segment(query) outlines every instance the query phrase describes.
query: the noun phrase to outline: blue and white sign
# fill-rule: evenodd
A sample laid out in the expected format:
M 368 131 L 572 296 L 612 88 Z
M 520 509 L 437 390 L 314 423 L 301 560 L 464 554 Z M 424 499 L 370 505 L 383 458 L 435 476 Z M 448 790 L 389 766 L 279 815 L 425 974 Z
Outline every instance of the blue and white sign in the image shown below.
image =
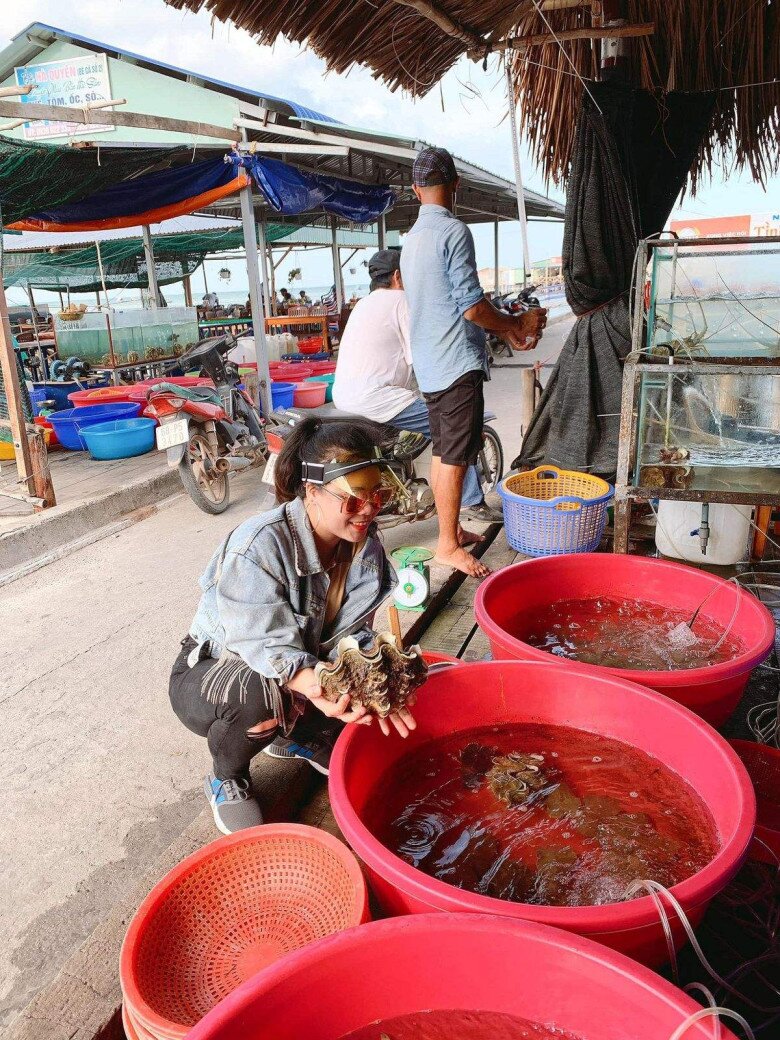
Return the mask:
M 69 58 L 17 67 L 15 71 L 17 85 L 24 86 L 32 83 L 34 90 L 20 98 L 22 103 L 33 103 L 65 107 L 83 107 L 92 102 L 111 99 L 108 60 L 105 54 L 90 53 Z M 37 120 L 23 124 L 24 139 L 37 140 L 54 137 L 91 136 L 95 133 L 113 130 L 114 126 L 91 124 L 87 127 L 81 124 L 55 120 Z

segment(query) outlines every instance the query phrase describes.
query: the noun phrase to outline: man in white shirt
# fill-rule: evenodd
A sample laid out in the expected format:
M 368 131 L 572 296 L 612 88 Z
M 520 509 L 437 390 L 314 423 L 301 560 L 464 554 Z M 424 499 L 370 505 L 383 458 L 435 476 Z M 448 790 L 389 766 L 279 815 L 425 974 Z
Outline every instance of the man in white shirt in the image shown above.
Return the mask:
M 413 372 L 409 336 L 408 310 L 400 271 L 400 249 L 385 249 L 371 256 L 368 267 L 371 280 L 371 292 L 356 304 L 349 317 L 340 343 L 333 392 L 333 402 L 338 409 L 430 437 L 430 423 L 427 406 L 420 395 Z M 461 514 L 462 518 L 490 522 L 500 521 L 503 515 L 485 504 L 476 468 L 471 465 L 465 475 Z

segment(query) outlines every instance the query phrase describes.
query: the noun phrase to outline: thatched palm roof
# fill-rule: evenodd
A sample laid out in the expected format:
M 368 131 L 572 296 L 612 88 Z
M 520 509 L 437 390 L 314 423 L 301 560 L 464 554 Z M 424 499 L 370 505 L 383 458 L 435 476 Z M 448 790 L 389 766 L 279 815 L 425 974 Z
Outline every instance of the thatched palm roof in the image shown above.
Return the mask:
M 172 7 L 210 11 L 218 20 L 230 20 L 268 45 L 280 36 L 309 45 L 336 72 L 345 72 L 354 64 L 364 65 L 392 89 L 403 88 L 418 96 L 426 93 L 467 52 L 477 60 L 511 36 L 516 46 L 509 51 L 521 106 L 521 119 L 541 169 L 556 183 L 566 179 L 573 140 L 574 115 L 583 86 L 575 72 L 587 80 L 599 74 L 599 41 L 577 36 L 594 34 L 594 7 L 589 0 L 292 0 L 166 0 Z M 693 168 L 693 181 L 715 161 L 747 168 L 759 182 L 779 169 L 780 105 L 780 4 L 775 0 L 625 0 L 627 22 L 635 27 L 655 23 L 652 33 L 627 40 L 631 83 L 658 91 L 661 114 L 663 92 L 672 89 L 688 91 L 717 90 L 719 94 L 711 129 Z M 562 45 L 550 39 L 550 29 L 565 36 Z

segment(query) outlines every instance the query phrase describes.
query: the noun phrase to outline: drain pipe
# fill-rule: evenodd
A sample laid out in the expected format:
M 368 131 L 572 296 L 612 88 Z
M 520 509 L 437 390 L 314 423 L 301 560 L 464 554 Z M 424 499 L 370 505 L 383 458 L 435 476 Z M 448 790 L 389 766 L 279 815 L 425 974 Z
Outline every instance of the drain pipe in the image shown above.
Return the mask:
M 707 555 L 707 548 L 710 535 L 709 514 L 709 503 L 702 503 L 701 514 L 701 521 L 698 530 L 701 552 L 703 555 Z

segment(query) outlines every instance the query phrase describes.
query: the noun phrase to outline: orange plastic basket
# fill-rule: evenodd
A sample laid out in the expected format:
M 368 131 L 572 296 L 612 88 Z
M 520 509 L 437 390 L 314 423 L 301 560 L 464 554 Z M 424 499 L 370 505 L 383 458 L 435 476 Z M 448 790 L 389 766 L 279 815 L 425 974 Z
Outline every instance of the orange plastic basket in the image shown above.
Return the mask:
M 757 822 L 754 841 L 750 849 L 750 858 L 776 865 L 780 859 L 780 750 L 771 746 L 747 740 L 731 740 L 731 744 L 745 766 L 755 789 L 757 805 Z
M 136 1026 L 161 1038 L 182 1039 L 196 1022 L 237 986 L 284 955 L 311 942 L 368 920 L 367 888 L 357 859 L 341 841 L 321 830 L 298 824 L 271 824 L 242 831 L 216 840 L 187 858 L 162 879 L 143 901 L 130 925 L 120 954 L 120 979 L 125 1002 Z

